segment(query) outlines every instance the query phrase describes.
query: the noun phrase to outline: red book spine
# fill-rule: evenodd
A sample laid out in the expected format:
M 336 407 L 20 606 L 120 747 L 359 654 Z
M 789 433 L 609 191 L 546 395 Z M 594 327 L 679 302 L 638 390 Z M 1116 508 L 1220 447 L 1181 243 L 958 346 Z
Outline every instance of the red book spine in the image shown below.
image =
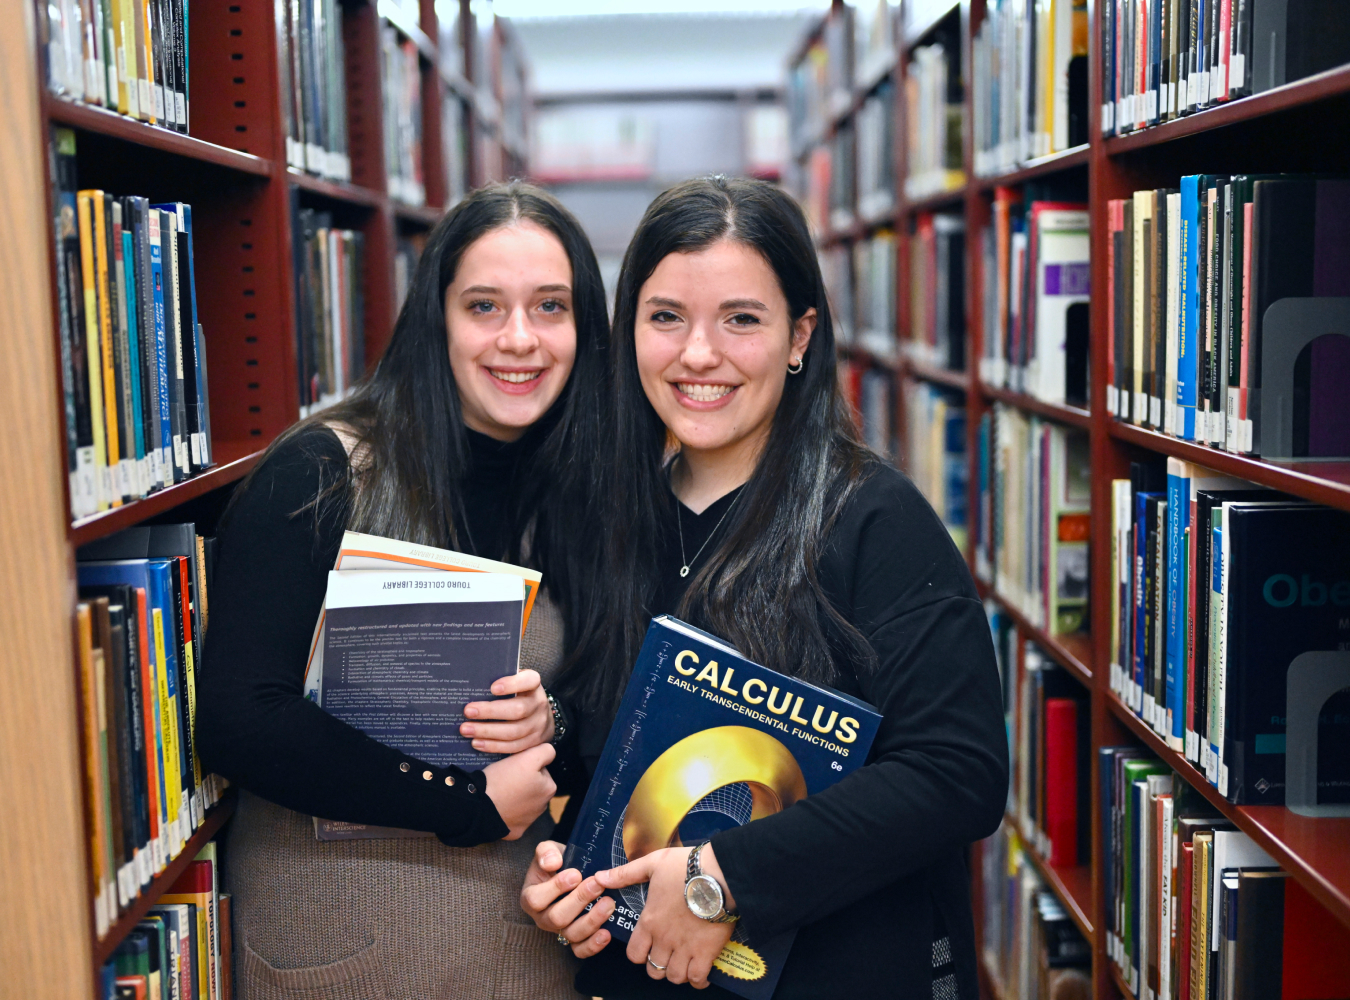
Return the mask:
M 211 861 L 198 860 L 191 863 L 169 889 L 166 895 L 182 895 L 198 893 L 211 893 L 214 887 Z
M 1072 867 L 1078 865 L 1077 850 L 1077 702 L 1068 698 L 1050 698 L 1045 700 L 1045 770 L 1044 774 L 1045 804 L 1044 828 L 1051 842 L 1050 864 L 1057 867 Z
M 1174 980 L 1178 988 L 1176 1000 L 1190 1000 L 1191 936 L 1192 932 L 1191 907 L 1193 880 L 1193 843 L 1188 842 L 1181 845 L 1177 869 L 1178 889 L 1175 902 L 1176 950 L 1177 959 Z

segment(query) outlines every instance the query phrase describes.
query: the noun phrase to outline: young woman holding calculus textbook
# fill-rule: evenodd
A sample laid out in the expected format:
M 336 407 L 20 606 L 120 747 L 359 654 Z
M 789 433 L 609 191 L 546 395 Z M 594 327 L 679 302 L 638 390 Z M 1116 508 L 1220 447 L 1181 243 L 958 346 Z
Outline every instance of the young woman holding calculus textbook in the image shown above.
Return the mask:
M 555 789 L 549 774 L 560 717 L 542 689 L 561 662 L 564 629 L 584 632 L 589 608 L 579 579 L 591 577 L 589 464 L 575 458 L 595 455 L 606 398 L 604 291 L 594 255 L 578 223 L 554 198 L 528 185 L 515 183 L 478 190 L 453 209 L 431 233 L 386 353 L 352 397 L 290 430 L 273 444 L 234 500 L 221 526 L 208 649 L 201 684 L 197 732 L 203 764 L 241 787 L 239 808 L 230 825 L 226 873 L 234 901 L 240 997 L 553 999 L 571 996 L 572 960 L 519 911 L 519 881 L 535 845 L 553 826 L 544 809 Z M 311 636 L 344 528 L 538 566 L 545 578 L 520 648 L 522 671 L 494 684 L 494 693 L 516 697 L 466 706 L 463 731 L 481 749 L 505 755 L 479 772 L 434 767 L 366 737 L 301 696 Z M 435 837 L 318 842 L 310 816 L 435 833 Z
M 997 828 L 1006 799 L 1007 761 L 1000 691 L 989 628 L 964 561 L 931 508 L 909 481 L 858 443 L 838 388 L 831 320 L 814 248 L 802 213 L 786 195 L 766 183 L 715 178 L 685 182 L 660 196 L 648 209 L 626 254 L 617 292 L 614 343 L 619 482 L 606 500 L 628 576 L 616 603 L 615 640 L 559 679 L 581 709 L 579 754 L 593 771 L 651 614 L 669 613 L 716 634 L 765 666 L 861 697 L 885 714 L 868 763 L 839 783 L 774 815 L 718 833 L 700 850 L 696 865 L 718 882 L 723 910 L 696 916 L 706 899 L 685 903 L 690 847 L 666 848 L 582 882 L 576 870 L 560 871 L 562 843 L 539 844 L 521 899 L 540 927 L 560 933 L 584 961 L 576 984 L 584 995 L 626 1000 L 707 986 L 708 971 L 739 919 L 752 939 L 797 929 L 776 998 L 975 998 L 978 992 L 965 849 Z M 603 889 L 648 882 L 646 907 L 626 948 L 601 928 L 614 905 L 609 897 L 581 912 Z M 678 443 L 678 454 L 667 462 L 667 434 Z

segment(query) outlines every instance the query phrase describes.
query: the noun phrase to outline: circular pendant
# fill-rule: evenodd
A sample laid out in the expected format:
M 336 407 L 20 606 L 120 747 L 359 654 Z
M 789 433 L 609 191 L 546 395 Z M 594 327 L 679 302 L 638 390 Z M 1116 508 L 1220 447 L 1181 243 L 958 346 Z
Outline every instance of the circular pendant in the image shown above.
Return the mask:
M 687 577 L 690 568 L 687 564 L 681 568 L 679 576 L 680 575 L 682 578 Z

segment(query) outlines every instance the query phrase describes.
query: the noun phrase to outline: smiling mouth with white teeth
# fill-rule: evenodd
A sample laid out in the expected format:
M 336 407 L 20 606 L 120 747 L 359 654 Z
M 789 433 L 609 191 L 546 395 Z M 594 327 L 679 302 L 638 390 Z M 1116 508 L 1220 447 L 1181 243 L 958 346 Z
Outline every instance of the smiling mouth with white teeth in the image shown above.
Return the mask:
M 709 402 L 718 400 L 733 391 L 737 386 L 721 384 L 676 383 L 677 388 L 685 395 L 694 400 Z
M 531 371 L 506 371 L 489 368 L 489 372 L 494 378 L 508 383 L 519 384 L 535 380 L 543 374 L 544 368 Z

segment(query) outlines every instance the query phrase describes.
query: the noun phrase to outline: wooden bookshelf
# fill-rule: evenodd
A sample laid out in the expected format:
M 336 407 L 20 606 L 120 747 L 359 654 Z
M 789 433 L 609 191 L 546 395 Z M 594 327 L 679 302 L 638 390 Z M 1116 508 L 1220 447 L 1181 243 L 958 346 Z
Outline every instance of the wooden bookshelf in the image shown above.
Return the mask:
M 1327 909 L 1329 917 L 1350 925 L 1350 820 L 1308 819 L 1281 807 L 1233 807 L 1109 690 L 1110 628 L 1111 480 L 1127 475 L 1130 461 L 1171 456 L 1319 503 L 1350 510 L 1350 462 L 1318 461 L 1278 462 L 1227 453 L 1120 422 L 1106 411 L 1106 296 L 1094 295 L 1091 302 L 1090 399 L 1087 406 L 1056 405 L 985 383 L 976 375 L 984 337 L 980 234 L 989 224 L 992 189 L 1048 180 L 1085 181 L 1092 237 L 1092 288 L 1107 287 L 1105 246 L 1108 201 L 1144 188 L 1175 184 L 1183 173 L 1245 170 L 1343 172 L 1350 168 L 1350 155 L 1328 139 L 1350 125 L 1350 66 L 1345 66 L 1128 135 L 1106 138 L 1100 132 L 1101 65 L 1096 52 L 1101 4 L 1090 4 L 1089 141 L 994 176 L 974 177 L 971 143 L 972 92 L 966 87 L 965 185 L 911 200 L 904 197 L 906 112 L 903 100 L 896 105 L 897 356 L 896 423 L 898 441 L 905 441 L 905 379 L 965 392 L 971 511 L 978 510 L 977 439 L 980 418 L 998 402 L 1086 432 L 1090 441 L 1092 493 L 1090 632 L 1069 636 L 1048 636 L 983 582 L 979 592 L 1006 608 L 1021 637 L 1030 639 L 1089 689 L 1093 747 L 1130 743 L 1148 747 L 1268 852 Z M 954 371 L 916 361 L 905 351 L 913 311 L 906 235 L 913 233 L 917 214 L 938 211 L 964 214 L 966 222 L 966 371 Z M 1093 808 L 1090 863 L 1068 871 L 1055 870 L 1028 848 L 1030 859 L 1092 944 L 1094 997 L 1133 999 L 1106 954 L 1101 818 Z M 909 55 L 946 18 L 959 17 L 964 79 L 973 39 L 985 16 L 986 0 L 913 0 L 903 5 L 896 31 L 897 62 L 892 75 L 902 94 Z M 832 117 L 827 128 L 793 149 L 802 158 L 860 106 L 856 92 L 847 113 Z M 981 994 L 997 998 L 1001 992 L 980 954 Z M 830 234 L 831 246 L 845 246 L 867 235 L 854 229 Z M 1098 775 L 1093 771 L 1091 802 L 1099 803 Z
M 458 0 L 454 51 L 443 61 L 435 0 L 353 0 L 342 4 L 352 182 L 338 183 L 291 168 L 286 162 L 274 3 L 191 3 L 190 135 L 165 129 L 57 95 L 46 88 L 46 53 L 35 32 L 47 15 L 39 0 L 27 0 L 0 13 L 0 43 L 12 137 L 0 159 L 6 187 L 5 245 L 31 249 L 10 264 L 5 324 L 5 456 L 12 475 L 0 489 L 0 535 L 17 561 L 4 563 L 5 609 L 6 634 L 24 638 L 8 648 L 0 729 L 14 733 L 0 764 L 4 796 L 29 819 L 0 833 L 6 864 L 0 883 L 5 931 L 0 964 L 35 997 L 93 997 L 97 968 L 234 812 L 233 792 L 209 812 L 186 846 L 101 938 L 94 931 L 85 770 L 80 738 L 74 628 L 75 552 L 79 546 L 149 520 L 193 519 L 209 533 L 235 485 L 251 471 L 267 444 L 299 416 L 291 201 L 332 212 L 338 224 L 363 231 L 367 362 L 376 360 L 394 325 L 393 255 L 397 235 L 433 228 L 449 206 L 441 102 L 463 102 L 467 180 L 473 185 L 527 173 L 528 67 L 507 21 L 479 25 L 471 0 Z M 53 125 L 75 130 L 78 185 L 193 205 L 198 314 L 205 332 L 214 467 L 133 503 L 70 521 L 56 306 L 49 145 Z M 427 204 L 406 206 L 386 193 L 378 37 L 386 24 L 416 44 L 422 76 L 422 168 Z
M 228 789 L 221 801 L 208 810 L 201 825 L 178 854 L 167 864 L 165 870 L 153 879 L 128 909 L 124 911 L 108 933 L 95 944 L 94 961 L 96 968 L 111 957 L 117 946 L 147 913 L 157 900 L 167 892 L 188 867 L 203 847 L 218 833 L 234 811 L 237 793 Z
M 1042 878 L 1060 900 L 1086 940 L 1091 941 L 1093 937 L 1091 868 L 1087 864 L 1069 867 L 1054 866 L 1035 848 L 1032 839 L 1023 834 L 1015 816 L 1008 812 L 1005 816 L 1005 822 L 1019 831 L 1023 851 Z

